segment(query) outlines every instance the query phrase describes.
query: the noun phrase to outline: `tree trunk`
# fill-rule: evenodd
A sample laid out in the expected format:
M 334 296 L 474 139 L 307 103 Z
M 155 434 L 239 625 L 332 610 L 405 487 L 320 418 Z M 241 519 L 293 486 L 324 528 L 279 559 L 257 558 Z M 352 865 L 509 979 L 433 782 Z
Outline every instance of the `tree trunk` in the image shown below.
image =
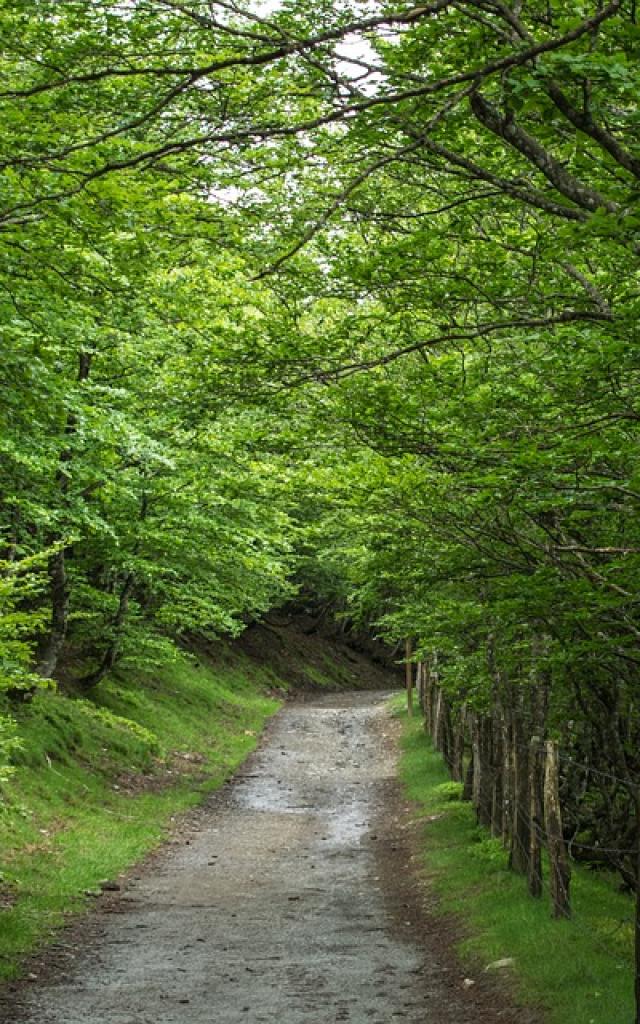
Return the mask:
M 543 825 L 541 783 L 541 766 L 542 762 L 539 737 L 534 736 L 531 740 L 529 754 L 530 838 L 529 849 L 528 882 L 529 893 L 534 897 L 541 897 L 543 885 L 542 872 L 542 835 Z
M 492 792 L 491 831 L 494 836 L 502 836 L 504 825 L 504 786 L 503 763 L 504 759 L 503 744 L 503 717 L 501 713 L 495 715 L 492 720 L 491 743 L 492 777 Z
M 455 724 L 453 727 L 453 742 L 451 760 L 451 773 L 453 781 L 463 782 L 464 778 L 464 755 L 466 715 L 467 717 L 466 704 L 459 709 Z
M 481 721 L 481 742 L 480 746 L 482 765 L 480 792 L 480 822 L 488 828 L 492 827 L 492 813 L 494 778 L 493 755 L 493 722 L 491 716 L 482 716 Z
M 471 725 L 471 749 L 472 771 L 472 792 L 471 797 L 473 806 L 476 814 L 476 818 L 479 820 L 480 799 L 481 785 L 482 762 L 480 754 L 480 716 L 474 712 Z
M 412 649 L 411 639 L 407 638 L 405 642 L 405 670 L 406 684 L 407 710 L 408 716 L 412 718 L 413 712 L 413 674 L 411 661 Z
M 570 896 L 570 868 L 562 831 L 562 822 L 559 791 L 558 744 L 553 740 L 548 740 L 546 744 L 545 776 L 544 783 L 544 815 L 550 866 L 550 882 L 553 910 L 553 917 L 571 917 Z
M 128 610 L 129 600 L 135 581 L 133 572 L 128 572 L 121 591 L 117 610 L 112 623 L 112 638 L 105 650 L 99 666 L 94 672 L 87 675 L 79 681 L 80 685 L 84 690 L 88 690 L 96 686 L 115 666 L 117 662 L 122 638 L 123 628 Z
M 543 805 L 544 772 L 543 739 L 545 734 L 551 679 L 549 669 L 544 667 L 543 658 L 549 647 L 549 637 L 535 635 L 533 642 L 532 698 L 531 702 L 533 735 L 530 741 L 529 754 L 529 805 L 530 833 L 528 879 L 528 886 L 530 894 L 535 897 L 541 897 L 543 888 L 542 867 L 542 844 L 544 828 Z
M 423 700 L 424 722 L 424 730 L 430 737 L 432 733 L 433 709 L 433 702 L 434 698 L 433 687 L 433 679 L 430 664 L 430 658 L 423 663 L 423 689 L 424 693 Z
M 472 734 L 473 780 L 473 802 L 478 822 L 490 828 L 491 822 L 492 798 L 491 755 L 490 747 L 491 721 L 485 716 L 476 715 L 474 719 Z
M 69 603 L 69 590 L 66 569 L 66 550 L 64 546 L 49 559 L 48 570 L 50 585 L 51 609 L 50 629 L 41 647 L 36 668 L 36 673 L 44 678 L 50 678 L 55 671 L 67 634 Z
M 490 766 L 489 776 L 491 785 L 490 808 L 488 824 L 493 835 L 502 835 L 504 810 L 503 783 L 503 773 L 502 698 L 503 680 L 497 664 L 495 635 L 492 631 L 488 636 L 486 645 L 487 669 L 492 682 L 491 693 L 491 711 L 486 738 L 487 756 Z
M 519 707 L 513 715 L 513 742 L 512 751 L 514 767 L 513 785 L 514 783 L 511 817 L 511 839 L 509 865 L 513 870 L 526 875 L 529 868 L 530 827 L 529 822 L 529 781 L 528 748 Z
M 434 748 L 439 751 L 442 751 L 442 691 L 438 686 L 434 686 L 434 707 L 432 721 L 432 737 Z
M 502 841 L 505 848 L 509 848 L 511 839 L 511 832 L 514 792 L 514 772 L 512 738 L 512 729 L 509 712 L 507 710 L 503 715 L 503 720 L 502 724 L 503 732 L 503 816 Z
M 474 791 L 474 761 L 473 756 L 470 756 L 464 776 L 464 783 L 462 795 L 462 800 L 469 802 L 473 801 Z
M 640 1024 L 640 793 L 637 786 L 634 787 L 634 798 L 636 809 L 636 841 L 637 845 L 636 862 L 636 913 L 635 932 L 636 974 L 635 983 L 636 1005 L 636 1013 L 635 1024 Z
M 447 696 L 442 692 L 441 707 L 442 752 L 445 762 L 450 775 L 453 779 L 453 747 L 454 743 L 452 717 L 451 710 Z

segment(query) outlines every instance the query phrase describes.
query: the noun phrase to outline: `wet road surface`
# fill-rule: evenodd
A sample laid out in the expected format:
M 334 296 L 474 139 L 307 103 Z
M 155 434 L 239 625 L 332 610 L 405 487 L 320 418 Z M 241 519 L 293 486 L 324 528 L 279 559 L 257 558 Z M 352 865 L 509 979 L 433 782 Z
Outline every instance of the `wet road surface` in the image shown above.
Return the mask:
M 395 746 L 389 735 L 396 730 L 380 692 L 330 696 L 286 706 L 270 724 L 262 744 L 231 783 L 200 812 L 196 825 L 128 883 L 109 913 L 96 913 L 82 949 L 73 952 L 57 978 L 31 986 L 18 1019 L 46 1024 L 323 1024 L 334 1021 L 355 1024 L 461 1024 L 489 1020 L 462 989 L 463 974 L 432 949 L 426 950 L 415 921 L 416 908 L 390 895 L 395 873 L 405 871 L 406 851 L 393 860 L 399 825 L 396 815 Z M 517 1018 L 496 1009 L 489 1019 L 510 1022 Z

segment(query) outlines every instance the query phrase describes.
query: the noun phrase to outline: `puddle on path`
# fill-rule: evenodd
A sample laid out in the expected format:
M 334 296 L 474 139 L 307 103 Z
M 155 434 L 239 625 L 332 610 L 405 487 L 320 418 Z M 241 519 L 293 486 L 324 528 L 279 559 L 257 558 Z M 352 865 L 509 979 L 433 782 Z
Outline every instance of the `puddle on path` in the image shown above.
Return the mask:
M 390 918 L 376 867 L 374 822 L 379 833 L 395 810 L 385 806 L 394 769 L 393 755 L 382 737 L 388 717 L 383 695 L 359 693 L 289 705 L 271 722 L 265 741 L 187 839 L 167 851 L 126 888 L 116 913 L 95 915 L 80 947 L 60 970 L 58 981 L 31 987 L 23 1020 L 39 1024 L 328 1024 L 339 1021 L 354 1024 L 464 1024 L 476 1017 L 443 986 L 443 966 L 425 958 L 410 923 Z M 18 1020 L 15 1012 L 4 1024 Z

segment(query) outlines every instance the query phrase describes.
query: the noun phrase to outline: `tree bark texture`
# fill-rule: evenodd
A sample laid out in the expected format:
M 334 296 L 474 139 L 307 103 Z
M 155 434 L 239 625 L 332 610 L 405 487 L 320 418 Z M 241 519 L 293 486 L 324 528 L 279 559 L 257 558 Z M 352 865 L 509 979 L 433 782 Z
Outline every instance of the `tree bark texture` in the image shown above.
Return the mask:
M 511 813 L 511 841 L 509 863 L 513 870 L 526 875 L 529 867 L 530 830 L 529 823 L 529 782 L 528 745 L 521 717 L 517 712 L 513 715 L 512 728 L 512 756 L 514 768 L 514 783 Z
M 570 869 L 562 829 L 562 820 L 559 793 L 559 767 L 558 744 L 553 740 L 547 740 L 546 747 L 544 791 L 544 818 L 550 864 L 550 880 L 553 914 L 556 918 L 571 917 L 570 894 Z
M 408 716 L 412 718 L 413 712 L 413 673 L 411 661 L 412 649 L 411 639 L 407 637 L 405 644 L 405 672 L 406 684 L 407 710 Z
M 93 689 L 115 667 L 119 655 L 123 629 L 127 614 L 131 594 L 133 590 L 135 580 L 133 572 L 128 572 L 121 589 L 118 605 L 112 624 L 112 633 L 111 640 L 104 652 L 100 664 L 96 670 L 80 680 L 80 684 L 84 690 Z
M 463 782 L 465 777 L 464 766 L 464 758 L 466 727 L 467 710 L 465 704 L 458 710 L 453 727 L 453 741 L 451 759 L 451 773 L 453 781 Z
M 49 559 L 48 570 L 50 589 L 51 614 L 49 631 L 41 647 L 36 669 L 37 674 L 45 678 L 50 678 L 55 671 L 66 638 L 69 606 L 69 591 L 66 568 L 66 548 L 62 548 Z
M 529 795 L 530 799 L 529 808 L 530 832 L 528 874 L 528 885 L 529 893 L 535 897 L 541 897 L 543 887 L 542 866 L 543 805 L 542 801 L 541 772 L 542 760 L 539 737 L 534 736 L 531 740 L 529 755 Z

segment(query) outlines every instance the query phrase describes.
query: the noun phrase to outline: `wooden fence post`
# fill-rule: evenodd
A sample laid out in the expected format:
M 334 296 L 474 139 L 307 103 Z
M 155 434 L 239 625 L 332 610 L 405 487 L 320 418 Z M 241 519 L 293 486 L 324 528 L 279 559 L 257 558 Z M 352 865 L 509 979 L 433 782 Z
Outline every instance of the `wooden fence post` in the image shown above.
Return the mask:
M 553 910 L 553 917 L 571 917 L 570 896 L 570 868 L 562 831 L 562 822 L 559 792 L 559 768 L 558 745 L 555 740 L 547 740 L 546 747 L 544 790 L 544 816 L 550 865 L 550 882 Z

